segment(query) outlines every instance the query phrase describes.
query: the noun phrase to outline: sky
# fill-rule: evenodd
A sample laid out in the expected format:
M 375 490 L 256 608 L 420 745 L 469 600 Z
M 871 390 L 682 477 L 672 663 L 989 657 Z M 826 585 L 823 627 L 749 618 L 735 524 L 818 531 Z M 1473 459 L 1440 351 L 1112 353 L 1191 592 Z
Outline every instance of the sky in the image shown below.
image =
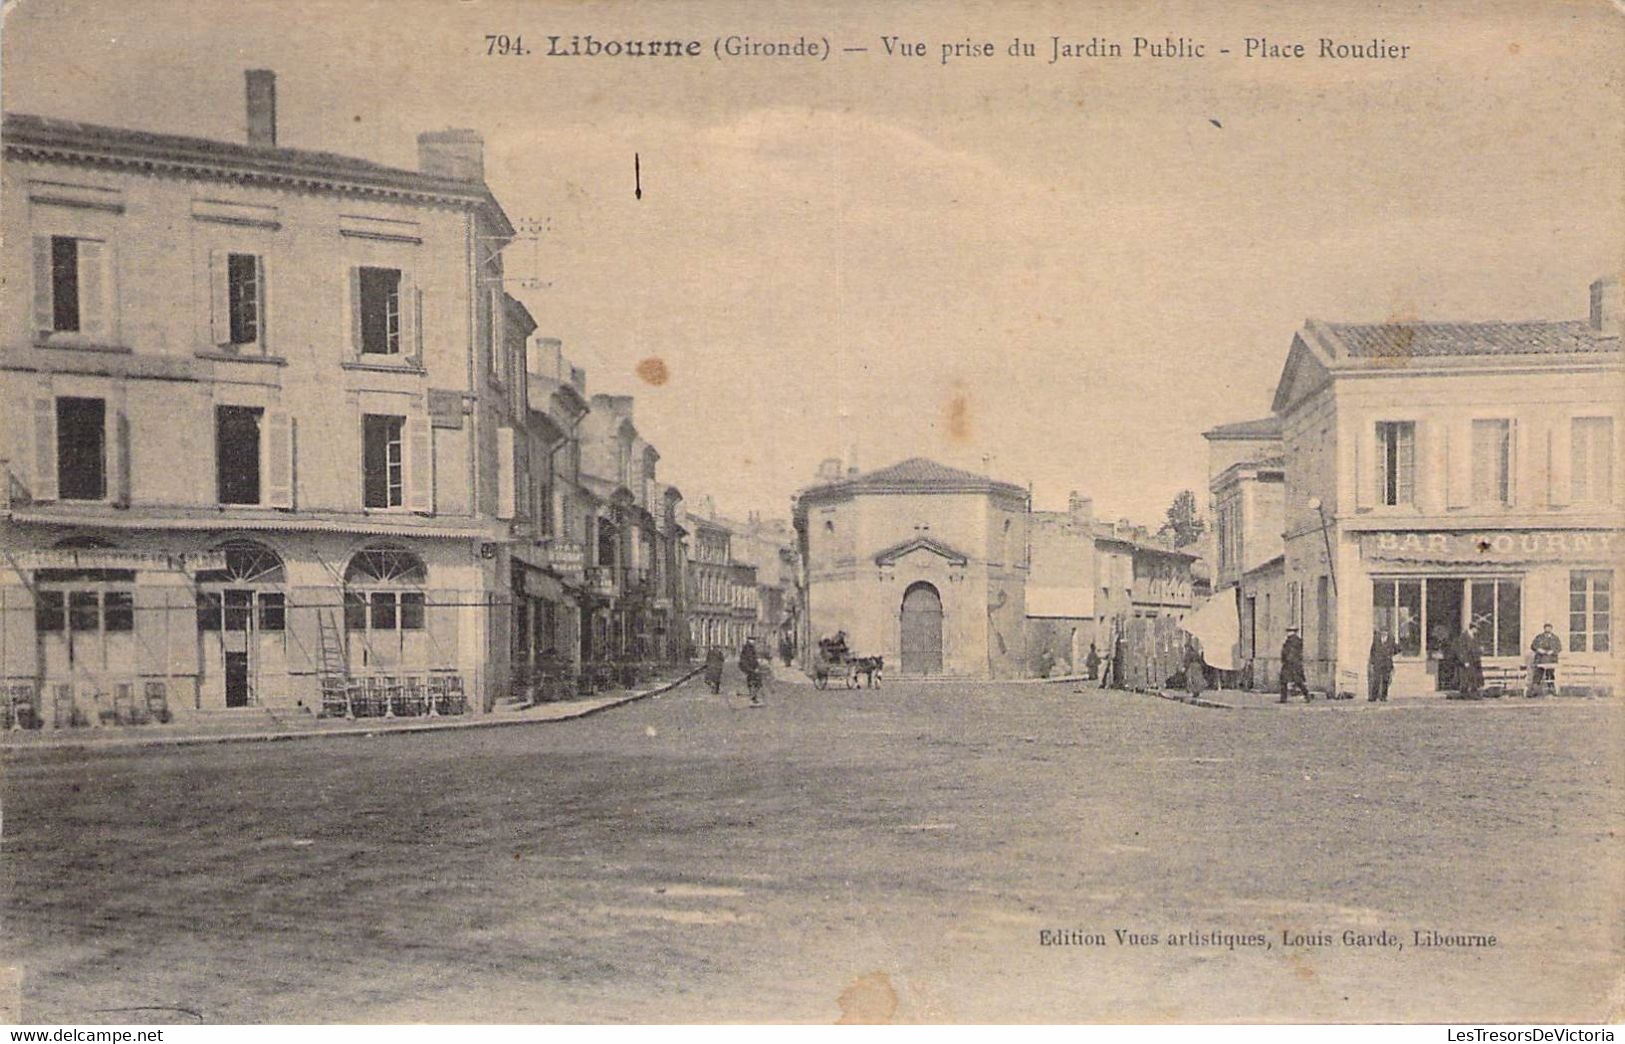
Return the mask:
M 279 142 L 414 168 L 418 131 L 471 126 L 485 134 L 487 181 L 512 218 L 545 221 L 544 235 L 508 249 L 509 273 L 544 285 L 513 291 L 588 375 L 589 391 L 636 395 L 636 425 L 661 451 L 661 478 L 732 513 L 781 516 L 826 456 L 870 469 L 922 455 L 1033 487 L 1037 508 L 1063 507 L 1070 489 L 1093 496 L 1099 513 L 1155 523 L 1181 488 L 1206 498 L 1206 428 L 1266 414 L 1289 344 L 1304 320 L 1582 318 L 1591 280 L 1620 269 L 1625 232 L 1625 14 L 1608 0 L 1403 4 L 1341 2 L 1194 4 L 960 1 L 909 5 L 441 0 L 204 3 L 12 0 L 0 36 L 0 101 L 10 111 L 242 141 L 244 68 L 278 72 Z M 546 35 L 699 38 L 708 57 L 690 60 L 543 58 Z M 1345 62 L 1217 57 L 1247 38 L 1403 42 L 1407 59 Z M 1071 40 L 1182 37 L 1205 43 L 1208 59 L 1047 59 L 1055 35 Z M 829 39 L 828 61 L 710 58 L 711 39 L 731 33 L 762 40 Z M 993 41 L 998 58 L 940 63 L 939 42 Z M 522 36 L 531 56 L 486 56 L 488 32 Z M 886 56 L 882 35 L 928 43 L 924 59 Z M 638 363 L 655 356 L 670 376 L 658 387 L 638 377 Z M 1035 59 L 1004 56 L 1015 36 L 1036 43 Z M 641 163 L 643 198 L 633 196 L 633 153 Z

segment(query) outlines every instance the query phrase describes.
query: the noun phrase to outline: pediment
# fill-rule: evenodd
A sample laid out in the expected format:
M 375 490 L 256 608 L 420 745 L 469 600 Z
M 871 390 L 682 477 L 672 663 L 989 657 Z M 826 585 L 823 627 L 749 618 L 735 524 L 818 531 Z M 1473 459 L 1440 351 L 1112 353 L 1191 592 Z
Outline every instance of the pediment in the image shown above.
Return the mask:
M 939 556 L 954 565 L 965 566 L 969 560 L 967 555 L 951 546 L 928 537 L 918 537 L 880 551 L 874 558 L 878 565 L 890 565 L 911 554 L 921 551 Z

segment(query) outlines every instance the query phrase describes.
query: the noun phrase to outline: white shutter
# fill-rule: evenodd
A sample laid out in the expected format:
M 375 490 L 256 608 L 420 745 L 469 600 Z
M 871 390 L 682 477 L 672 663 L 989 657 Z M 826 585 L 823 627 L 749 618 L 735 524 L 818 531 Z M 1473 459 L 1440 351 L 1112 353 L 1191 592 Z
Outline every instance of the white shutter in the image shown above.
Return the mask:
M 515 472 L 515 450 L 514 429 L 510 427 L 498 427 L 496 431 L 498 460 L 497 506 L 496 513 L 499 518 L 512 519 L 515 514 L 515 497 L 516 493 Z
M 502 291 L 499 287 L 489 290 L 490 306 L 490 363 L 494 378 L 502 383 L 507 378 L 505 326 L 506 318 Z
M 111 341 L 113 334 L 110 303 L 113 298 L 111 285 L 111 245 L 100 241 L 84 239 L 77 240 L 80 320 L 80 331 L 89 336 Z
M 1369 510 L 1375 502 L 1373 495 L 1376 489 L 1377 480 L 1376 475 L 1378 457 L 1374 439 L 1374 429 L 1362 431 L 1357 424 L 1353 447 L 1353 480 L 1355 488 L 1355 510 Z
M 269 354 L 268 320 L 269 316 L 269 301 L 268 297 L 269 283 L 267 276 L 266 259 L 263 254 L 255 257 L 255 267 L 257 284 L 258 318 L 258 345 L 261 352 Z
M 1572 419 L 1567 416 L 1559 416 L 1552 425 L 1549 446 L 1550 458 L 1548 496 L 1548 503 L 1555 508 L 1570 504 L 1572 476 Z
M 229 253 L 219 250 L 212 250 L 210 254 L 209 276 L 210 294 L 210 344 L 217 348 L 231 345 L 229 273 Z
M 1533 500 L 1538 485 L 1534 480 L 1534 461 L 1532 452 L 1532 433 L 1521 430 L 1522 426 L 1516 418 L 1509 420 L 1509 458 L 1508 503 L 1519 506 L 1534 506 L 1525 500 Z
M 131 490 L 131 430 L 127 417 L 122 409 L 115 408 L 109 401 L 106 408 L 105 422 L 108 468 L 107 485 L 109 497 L 114 504 L 127 506 L 130 502 Z
M 345 283 L 345 306 L 344 317 L 348 331 L 349 352 L 352 357 L 358 357 L 362 354 L 360 268 L 350 265 L 346 270 Z
M 430 426 L 425 416 L 409 416 L 405 419 L 404 430 L 406 476 L 406 507 L 413 512 L 433 513 L 433 458 Z
M 34 328 L 39 334 L 48 334 L 54 331 L 54 314 L 52 251 L 52 238 L 48 236 L 35 236 L 33 240 L 33 267 L 34 271 L 33 304 Z
M 288 509 L 293 507 L 294 451 L 292 419 L 286 410 L 266 410 L 261 441 L 261 473 L 263 477 L 262 503 L 267 507 Z
M 54 397 L 45 396 L 35 398 L 33 405 L 33 441 L 31 494 L 34 501 L 53 501 L 58 499 L 58 483 L 56 409 Z
M 421 298 L 411 270 L 401 269 L 398 286 L 400 354 L 413 360 L 420 360 L 422 354 L 421 331 Z
M 1448 481 L 1448 449 L 1445 423 L 1437 419 L 1425 419 L 1417 423 L 1417 435 L 1420 445 L 1416 447 L 1418 462 L 1415 477 L 1417 505 L 1425 512 L 1442 511 L 1446 503 L 1446 488 Z
M 1621 452 L 1622 448 L 1621 443 L 1622 427 L 1619 417 L 1616 415 L 1609 418 L 1606 445 L 1610 455 L 1611 487 L 1607 499 L 1609 503 L 1618 504 L 1625 495 L 1625 453 Z
M 1448 506 L 1452 508 L 1465 507 L 1472 503 L 1473 463 L 1473 448 L 1472 425 L 1470 419 L 1457 422 L 1450 426 L 1448 454 L 1449 459 L 1448 484 L 1449 491 Z

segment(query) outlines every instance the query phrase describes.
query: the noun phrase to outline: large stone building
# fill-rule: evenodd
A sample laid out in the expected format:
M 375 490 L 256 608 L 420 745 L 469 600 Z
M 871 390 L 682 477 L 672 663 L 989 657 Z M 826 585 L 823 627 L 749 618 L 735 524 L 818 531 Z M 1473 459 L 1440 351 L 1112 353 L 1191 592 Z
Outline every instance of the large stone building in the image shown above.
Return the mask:
M 1278 678 L 1279 652 L 1285 637 L 1283 520 L 1284 516 L 1285 474 L 1280 418 L 1272 416 L 1220 425 L 1204 433 L 1208 448 L 1213 535 L 1214 597 L 1234 598 L 1238 625 L 1238 665 L 1244 682 L 1271 688 Z
M 819 483 L 800 491 L 793 510 L 805 574 L 806 608 L 801 647 L 812 650 L 817 639 L 844 631 L 854 653 L 885 656 L 888 670 L 904 676 L 1009 677 L 1026 673 L 1024 627 L 1029 495 L 1025 489 L 917 457 L 867 474 L 843 474 L 827 464 Z
M 484 183 L 481 138 L 470 130 L 421 134 L 418 171 L 278 145 L 272 76 L 249 73 L 246 144 L 5 115 L 0 308 L 0 454 L 6 475 L 0 507 L 0 674 L 7 682 L 47 686 L 83 705 L 161 685 L 174 709 L 314 705 L 322 672 L 456 674 L 472 692 L 496 694 L 507 688 L 514 645 L 509 614 L 490 608 L 512 597 L 511 546 L 529 533 L 523 363 L 502 320 L 529 321 L 502 293 L 501 249 L 514 229 Z
M 1091 644 L 1103 655 L 1114 628 L 1127 619 L 1166 617 L 1181 619 L 1193 609 L 1193 552 L 1177 549 L 1128 521 L 1101 521 L 1094 516 L 1092 499 L 1073 492 L 1066 512 L 1033 511 L 1030 516 L 1030 565 L 1025 599 L 1028 670 L 1037 673 L 1077 673 L 1083 670 Z
M 1309 321 L 1294 338 L 1274 400 L 1285 452 L 1284 568 L 1286 622 L 1303 629 L 1311 685 L 1361 690 L 1373 627 L 1390 627 L 1401 645 L 1393 681 L 1395 691 L 1428 691 L 1441 686 L 1440 666 L 1451 643 L 1469 624 L 1477 626 L 1487 668 L 1525 665 L 1531 640 L 1549 622 L 1563 641 L 1565 680 L 1611 686 L 1619 680 L 1619 618 L 1611 610 L 1622 543 L 1622 422 L 1619 282 L 1601 279 L 1591 287 L 1589 317 L 1573 321 L 1348 323 Z

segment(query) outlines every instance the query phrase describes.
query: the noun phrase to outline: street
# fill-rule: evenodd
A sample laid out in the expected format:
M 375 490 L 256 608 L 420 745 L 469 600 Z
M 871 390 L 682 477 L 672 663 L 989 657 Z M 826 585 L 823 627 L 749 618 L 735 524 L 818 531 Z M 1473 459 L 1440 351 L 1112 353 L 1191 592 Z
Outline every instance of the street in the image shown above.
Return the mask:
M 697 679 L 666 695 L 582 720 L 520 728 L 109 753 L 36 753 L 4 764 L 4 963 L 21 966 L 22 1018 L 30 1023 L 334 1021 L 1091 1021 L 1598 1020 L 1615 1011 L 1622 950 L 1622 713 L 1618 700 L 1368 703 L 1221 710 L 1068 685 L 896 683 L 857 692 L 773 683 L 764 710 L 747 709 L 734 672 L 718 697 Z M 1496 939 L 1490 945 L 1417 946 L 1417 933 Z M 1269 947 L 1184 940 L 1187 935 L 1263 936 Z M 1405 945 L 1347 943 L 1344 935 L 1394 938 Z

